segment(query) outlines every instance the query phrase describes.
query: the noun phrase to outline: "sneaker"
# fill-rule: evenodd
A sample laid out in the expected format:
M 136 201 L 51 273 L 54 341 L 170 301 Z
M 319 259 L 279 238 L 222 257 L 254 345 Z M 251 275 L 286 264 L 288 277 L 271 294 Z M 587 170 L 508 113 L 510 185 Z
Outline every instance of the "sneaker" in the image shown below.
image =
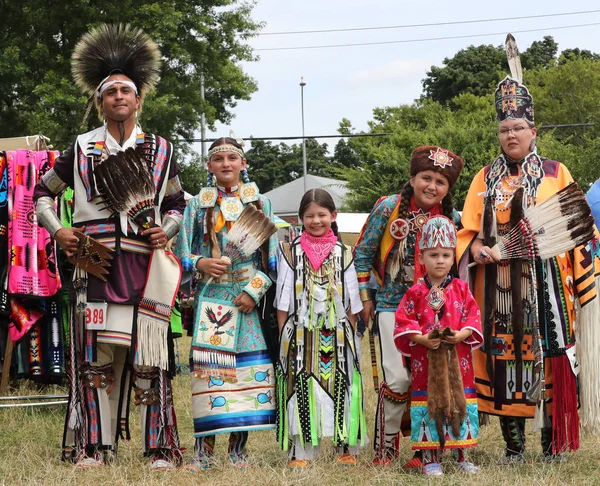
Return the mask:
M 346 453 L 341 455 L 337 458 L 337 463 L 341 465 L 346 465 L 355 466 L 357 463 L 357 457 Z
M 522 453 L 516 454 L 504 455 L 498 460 L 497 464 L 502 466 L 506 466 L 519 465 L 525 464 L 524 456 Z
M 479 468 L 474 465 L 473 463 L 467 461 L 463 461 L 456 464 L 457 468 L 463 472 L 470 474 L 475 474 L 479 472 Z
M 150 463 L 150 469 L 153 471 L 172 471 L 176 469 L 176 465 L 173 460 L 162 453 L 156 453 L 151 456 Z
M 247 460 L 247 456 L 245 455 L 231 454 L 229 457 L 230 463 L 236 468 L 241 470 L 248 469 L 253 467 Z
M 547 464 L 562 463 L 566 463 L 567 461 L 567 456 L 564 454 L 550 454 L 548 455 L 544 455 L 543 462 Z
M 305 460 L 296 459 L 292 459 L 288 465 L 288 467 L 293 468 L 303 468 L 309 466 L 309 461 Z
M 104 466 L 104 461 L 102 452 L 97 452 L 90 456 L 83 453 L 75 462 L 75 467 L 83 469 L 94 468 Z
M 441 476 L 444 474 L 440 463 L 430 463 L 423 466 L 423 471 L 424 475 L 429 476 Z
M 208 458 L 205 457 L 200 459 L 196 458 L 192 459 L 189 463 L 184 466 L 184 470 L 194 473 L 199 473 L 203 472 L 208 471 L 211 465 Z

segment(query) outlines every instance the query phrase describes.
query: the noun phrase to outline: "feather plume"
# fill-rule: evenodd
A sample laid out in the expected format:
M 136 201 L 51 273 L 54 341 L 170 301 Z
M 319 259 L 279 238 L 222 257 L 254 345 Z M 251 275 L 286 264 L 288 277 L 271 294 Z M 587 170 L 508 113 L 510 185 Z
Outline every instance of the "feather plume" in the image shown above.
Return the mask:
M 511 74 L 511 77 L 520 83 L 522 83 L 522 68 L 518 49 L 515 38 L 509 33 L 506 38 L 505 47 L 508 62 Z
M 542 259 L 548 259 L 570 250 L 591 240 L 594 235 L 594 220 L 584 194 L 575 182 L 555 194 L 544 202 L 526 209 L 523 217 L 511 230 L 507 235 L 503 236 L 491 250 L 494 257 L 499 260 L 538 257 Z
M 271 221 L 267 215 L 250 203 L 244 209 L 227 234 L 227 238 L 221 259 L 230 264 L 235 261 L 249 256 L 255 252 L 267 239 L 277 231 L 276 225 Z M 215 279 L 212 276 L 207 282 L 205 288 Z
M 223 253 L 233 261 L 251 255 L 272 235 L 277 231 L 276 226 L 267 215 L 251 204 L 246 206 L 227 234 L 227 241 Z
M 76 45 L 72 57 L 72 73 L 76 83 L 86 94 L 93 95 L 107 76 L 116 73 L 122 73 L 133 81 L 137 87 L 141 97 L 154 87 L 158 79 L 160 70 L 160 53 L 156 44 L 141 29 L 132 27 L 128 24 L 103 24 L 84 35 Z
M 145 229 L 155 226 L 155 210 L 154 206 L 155 188 L 151 173 L 146 159 L 135 149 L 132 147 L 110 156 L 95 166 L 94 173 L 98 189 L 108 207 L 115 213 L 125 213 L 136 224 Z

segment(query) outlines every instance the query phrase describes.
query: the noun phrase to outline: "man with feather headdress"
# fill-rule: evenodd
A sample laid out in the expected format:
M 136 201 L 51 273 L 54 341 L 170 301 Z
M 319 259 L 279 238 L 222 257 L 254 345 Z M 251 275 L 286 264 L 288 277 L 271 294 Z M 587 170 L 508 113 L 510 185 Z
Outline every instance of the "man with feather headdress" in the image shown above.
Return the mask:
M 72 69 L 76 83 L 90 98 L 87 115 L 93 102 L 104 125 L 79 136 L 36 187 L 35 198 L 39 222 L 48 229 L 69 257 L 83 259 L 88 267 L 76 269 L 71 292 L 76 301 L 71 310 L 71 348 L 70 395 L 62 455 L 82 467 L 102 466 L 107 458 L 115 458 L 118 437 L 129 436 L 127 417 L 131 387 L 135 390 L 135 403 L 140 406 L 144 453 L 151 457 L 152 469 L 171 469 L 181 458 L 171 386 L 174 358 L 169 322 L 173 295 L 160 295 L 164 288 L 176 289 L 181 275 L 177 261 L 164 250 L 167 241 L 177 233 L 185 205 L 171 143 L 159 136 L 142 131 L 137 119 L 144 97 L 157 82 L 160 68 L 160 54 L 156 45 L 142 30 L 125 25 L 101 25 L 82 37 L 73 52 Z M 64 228 L 56 214 L 54 199 L 67 187 L 74 188 L 73 228 Z M 144 209 L 144 218 L 133 217 L 134 209 Z M 135 200 L 135 208 L 125 211 L 120 204 L 128 204 Z M 101 258 L 113 249 L 111 263 Z M 92 238 L 104 246 L 89 247 Z M 136 191 L 145 195 L 136 200 Z
M 483 168 L 475 177 L 468 192 L 462 216 L 463 229 L 458 234 L 457 254 L 461 278 L 467 278 L 467 264 L 473 260 L 477 265 L 474 275 L 475 296 L 483 313 L 484 346 L 475 352 L 476 386 L 480 411 L 499 416 L 506 447 L 500 465 L 524 463 L 526 418 L 535 418 L 534 429 L 541 430 L 542 449 L 546 461 L 562 460 L 564 452 L 579 449 L 579 425 L 577 379 L 579 368 L 575 354 L 575 323 L 577 317 L 578 333 L 583 333 L 590 324 L 586 319 L 586 312 L 597 302 L 593 259 L 588 246 L 578 246 L 572 251 L 544 260 L 537 257 L 496 261 L 490 248 L 523 218 L 525 208 L 541 203 L 574 181 L 565 165 L 537 154 L 533 100 L 528 89 L 521 81 L 521 69 L 514 37 L 507 36 L 507 52 L 512 73 L 500 82 L 495 92 L 495 104 L 498 121 L 498 135 L 502 152 L 492 164 Z M 576 300 L 582 311 L 576 316 Z

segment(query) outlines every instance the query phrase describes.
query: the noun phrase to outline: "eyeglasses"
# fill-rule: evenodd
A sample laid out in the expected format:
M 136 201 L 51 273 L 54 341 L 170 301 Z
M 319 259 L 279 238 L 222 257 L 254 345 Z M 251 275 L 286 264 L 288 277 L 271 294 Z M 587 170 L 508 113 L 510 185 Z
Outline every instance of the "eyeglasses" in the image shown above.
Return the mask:
M 517 136 L 523 133 L 523 131 L 528 129 L 529 127 L 522 126 L 519 126 L 509 129 L 504 128 L 499 130 L 498 132 L 500 136 L 506 137 L 511 133 L 512 133 L 516 136 Z

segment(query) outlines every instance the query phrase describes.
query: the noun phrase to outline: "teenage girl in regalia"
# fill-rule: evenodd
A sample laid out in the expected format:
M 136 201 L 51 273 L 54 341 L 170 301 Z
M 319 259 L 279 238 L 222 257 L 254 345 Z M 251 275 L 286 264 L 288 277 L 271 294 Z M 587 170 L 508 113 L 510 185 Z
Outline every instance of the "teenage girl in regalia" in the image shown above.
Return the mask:
M 208 153 L 208 185 L 188 203 L 175 250 L 181 260 L 184 271 L 195 272 L 198 283 L 195 292 L 193 337 L 190 361 L 192 376 L 192 402 L 194 422 L 195 454 L 186 469 L 197 472 L 207 469 L 211 466 L 216 434 L 229 433 L 229 456 L 233 466 L 247 467 L 246 445 L 249 431 L 275 428 L 275 389 L 273 365 L 267 347 L 256 308 L 272 283 L 268 275 L 269 270 L 275 271 L 276 236 L 272 236 L 254 255 L 237 259 L 230 264 L 220 258 L 229 232 L 246 205 L 253 204 L 272 219 L 271 201 L 259 194 L 257 185 L 249 181 L 242 145 L 232 138 L 225 137 L 213 142 Z

